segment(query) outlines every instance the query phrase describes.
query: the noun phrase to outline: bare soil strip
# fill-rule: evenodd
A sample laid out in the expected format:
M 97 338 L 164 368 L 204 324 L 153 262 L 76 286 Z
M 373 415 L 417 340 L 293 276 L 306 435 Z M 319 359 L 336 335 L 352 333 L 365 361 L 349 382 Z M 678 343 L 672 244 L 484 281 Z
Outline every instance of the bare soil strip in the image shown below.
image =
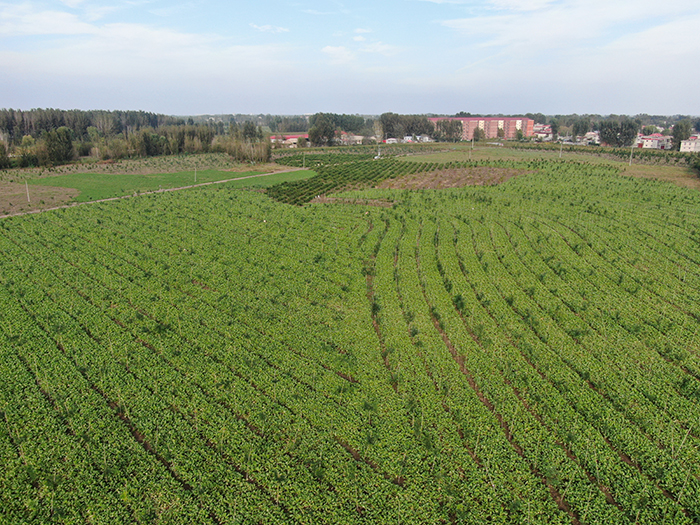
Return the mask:
M 308 201 L 311 204 L 321 204 L 325 203 L 332 204 L 342 204 L 361 205 L 390 208 L 394 206 L 395 202 L 386 200 L 376 199 L 352 199 L 321 196 Z
M 516 176 L 533 172 L 522 169 L 479 166 L 468 168 L 458 168 L 429 172 L 418 173 L 394 179 L 388 179 L 380 183 L 375 187 L 383 189 L 434 189 L 455 188 L 467 186 L 477 186 L 496 185 L 504 182 Z
M 65 205 L 79 194 L 79 190 L 71 188 L 54 187 L 44 186 L 32 186 L 30 189 L 30 201 L 27 200 L 27 189 L 24 183 L 17 183 L 0 181 L 0 217 L 22 214 L 43 209 Z

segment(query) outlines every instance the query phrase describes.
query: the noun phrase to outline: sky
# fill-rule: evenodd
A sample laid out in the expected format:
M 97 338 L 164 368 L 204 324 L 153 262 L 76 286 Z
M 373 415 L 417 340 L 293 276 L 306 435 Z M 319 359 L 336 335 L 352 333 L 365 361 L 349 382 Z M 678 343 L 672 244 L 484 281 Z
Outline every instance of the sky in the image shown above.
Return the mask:
M 700 115 L 700 3 L 696 0 L 374 0 L 318 1 L 293 0 L 219 1 L 107 0 L 0 0 L 0 107 L 20 109 L 34 108 L 140 110 L 173 115 L 226 114 L 232 113 L 293 115 L 326 112 L 372 115 L 387 112 L 414 114 L 453 114 L 460 111 L 475 113 L 616 114 Z

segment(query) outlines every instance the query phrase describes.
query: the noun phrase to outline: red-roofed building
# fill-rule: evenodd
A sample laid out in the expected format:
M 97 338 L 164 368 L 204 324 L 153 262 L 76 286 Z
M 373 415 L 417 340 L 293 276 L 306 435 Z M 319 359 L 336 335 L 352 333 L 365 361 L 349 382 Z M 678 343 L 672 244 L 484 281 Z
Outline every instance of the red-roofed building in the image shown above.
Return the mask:
M 271 142 L 276 143 L 280 143 L 287 147 L 297 147 L 300 140 L 305 140 L 303 141 L 308 142 L 308 133 L 303 134 L 275 135 L 270 136 Z
M 637 147 L 645 149 L 656 149 L 667 150 L 672 149 L 672 140 L 670 136 L 665 136 L 659 133 L 655 133 L 647 136 L 638 136 L 637 141 Z
M 534 121 L 531 119 L 518 117 L 514 118 L 510 117 L 435 117 L 427 119 L 434 123 L 443 120 L 461 121 L 462 125 L 462 140 L 470 140 L 474 137 L 474 133 L 477 128 L 481 128 L 484 132 L 487 139 L 493 139 L 498 138 L 499 130 L 503 130 L 503 138 L 508 139 L 515 139 L 519 130 L 525 137 L 533 135 Z

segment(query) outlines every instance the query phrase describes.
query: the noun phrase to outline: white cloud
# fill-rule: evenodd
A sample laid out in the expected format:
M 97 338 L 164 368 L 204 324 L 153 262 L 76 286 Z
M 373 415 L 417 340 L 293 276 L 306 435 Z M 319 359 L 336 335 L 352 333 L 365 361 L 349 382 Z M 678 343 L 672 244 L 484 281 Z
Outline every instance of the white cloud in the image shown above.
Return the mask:
M 263 32 L 274 33 L 278 33 L 289 32 L 289 28 L 278 27 L 270 25 L 265 25 L 259 26 L 255 24 L 251 23 L 250 26 L 259 31 Z
M 353 40 L 357 42 L 363 42 L 367 39 L 366 38 L 360 35 L 353 37 Z
M 61 4 L 62 3 L 70 8 L 74 9 L 84 2 L 84 0 L 61 0 Z
M 354 32 L 357 34 L 365 34 L 370 33 L 373 31 L 366 29 L 360 28 L 356 28 Z
M 554 3 L 557 0 L 491 0 L 490 3 L 494 8 L 518 11 L 532 11 L 542 9 Z
M 70 35 L 93 34 L 97 32 L 97 27 L 84 22 L 75 14 L 59 11 L 39 11 L 29 4 L 12 5 L 0 4 L 0 34 L 6 37 L 10 36 L 45 35 Z
M 375 53 L 383 55 L 388 57 L 393 56 L 399 53 L 400 49 L 398 47 L 386 44 L 382 42 L 375 42 L 367 45 L 362 48 L 362 51 L 368 53 Z
M 356 55 L 350 50 L 343 46 L 325 46 L 321 51 L 329 57 L 332 64 L 340 65 L 345 64 L 352 62 L 356 59 Z
M 437 4 L 465 4 L 470 3 L 470 0 L 418 0 L 421 1 Z
M 515 4 L 515 0 L 494 0 L 501 8 L 494 14 L 483 14 L 467 18 L 446 20 L 442 24 L 463 34 L 467 40 L 479 46 L 509 46 L 517 52 L 524 49 L 537 50 L 582 46 L 598 46 L 615 39 L 619 35 L 641 30 L 648 26 L 662 23 L 665 17 L 673 15 L 689 16 L 693 11 L 697 13 L 698 8 L 692 8 L 675 0 L 666 1 L 663 11 L 659 11 L 659 4 L 650 0 L 640 0 L 633 5 L 622 2 L 612 3 L 606 0 L 590 0 L 583 2 L 568 0 L 550 5 L 545 9 L 539 9 L 549 4 L 547 0 L 529 0 L 523 5 L 528 8 L 516 10 L 506 8 Z

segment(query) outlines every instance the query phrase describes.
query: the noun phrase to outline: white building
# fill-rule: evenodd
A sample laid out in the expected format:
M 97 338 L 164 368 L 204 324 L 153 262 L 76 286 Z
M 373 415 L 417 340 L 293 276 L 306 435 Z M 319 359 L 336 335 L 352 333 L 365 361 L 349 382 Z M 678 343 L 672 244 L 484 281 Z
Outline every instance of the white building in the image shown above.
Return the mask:
M 661 134 L 657 133 L 651 135 L 638 137 L 637 142 L 637 147 L 645 149 L 654 149 L 667 150 L 672 149 L 672 138 L 669 136 L 665 136 Z
M 583 136 L 583 137 L 582 141 L 587 144 L 594 144 L 599 145 L 600 143 L 600 139 L 599 132 L 597 131 L 592 131 L 587 133 Z
M 533 129 L 533 135 L 538 139 L 544 141 L 549 141 L 553 140 L 553 135 L 551 125 L 541 124 L 534 124 Z
M 681 141 L 680 150 L 682 152 L 700 152 L 700 139 L 693 139 Z

